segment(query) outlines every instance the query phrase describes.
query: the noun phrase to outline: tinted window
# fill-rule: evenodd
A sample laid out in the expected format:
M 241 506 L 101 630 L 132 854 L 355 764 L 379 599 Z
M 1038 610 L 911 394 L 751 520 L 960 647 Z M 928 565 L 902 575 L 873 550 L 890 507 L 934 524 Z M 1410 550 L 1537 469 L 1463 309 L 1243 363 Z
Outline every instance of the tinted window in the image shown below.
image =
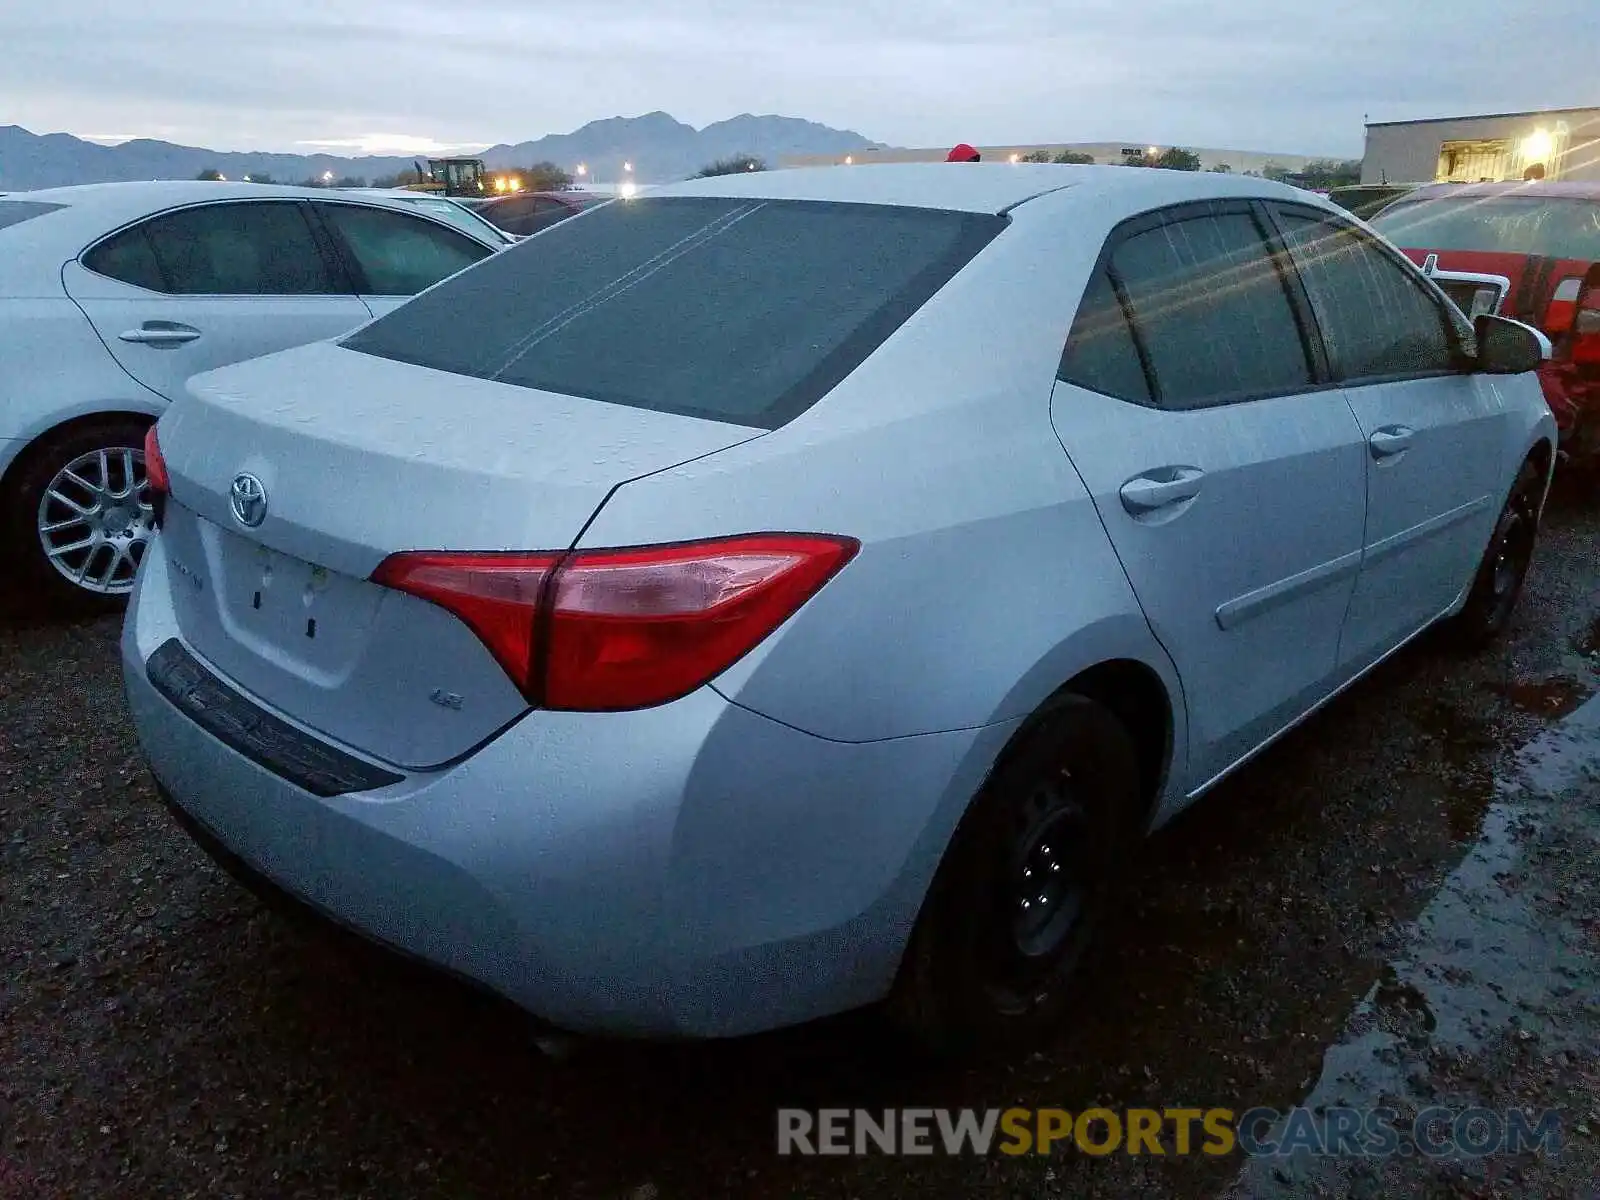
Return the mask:
M 518 236 L 527 236 L 574 214 L 575 210 L 549 197 L 520 196 L 497 200 L 485 209 L 485 214 L 501 229 Z
M 142 225 L 164 280 L 162 290 L 180 294 L 261 295 L 310 295 L 346 291 L 332 277 L 300 206 L 291 202 L 267 203 L 255 202 L 199 206 L 155 218 Z M 125 252 L 134 263 L 139 252 L 130 246 Z
M 342 239 L 364 280 L 360 289 L 368 295 L 410 296 L 469 266 L 492 253 L 486 247 L 440 225 L 395 211 L 351 205 L 319 205 L 319 210 Z
M 84 259 L 85 265 L 91 270 L 122 282 L 154 291 L 168 290 L 143 225 L 116 235 L 95 247 Z
M 1372 220 L 1373 226 L 1399 246 L 1418 249 L 1472 251 L 1532 254 L 1587 261 L 1600 260 L 1600 202 L 1582 198 L 1468 194 L 1397 203 Z
M 13 225 L 64 207 L 64 205 L 34 201 L 0 200 L 0 229 Z
M 564 221 L 354 333 L 343 343 L 352 349 L 446 371 L 632 406 L 768 428 L 777 427 L 822 396 L 878 346 L 1005 225 L 1005 218 L 901 207 L 697 197 L 648 199 L 599 207 L 579 220 Z
M 1081 302 L 1061 365 L 1060 379 L 1111 396 L 1144 404 L 1151 402 L 1147 379 L 1126 314 L 1107 272 L 1100 269 L 1091 281 Z
M 1111 267 L 1129 302 L 1136 328 L 1150 362 L 1159 402 L 1165 408 L 1186 409 L 1303 389 L 1314 380 L 1306 348 L 1283 278 L 1254 217 L 1242 212 L 1181 219 L 1126 237 L 1112 250 Z
M 1310 298 L 1336 373 L 1343 380 L 1443 373 L 1454 369 L 1455 350 L 1448 331 L 1446 311 L 1404 265 L 1378 243 L 1360 231 L 1306 213 L 1281 210 L 1280 221 Z

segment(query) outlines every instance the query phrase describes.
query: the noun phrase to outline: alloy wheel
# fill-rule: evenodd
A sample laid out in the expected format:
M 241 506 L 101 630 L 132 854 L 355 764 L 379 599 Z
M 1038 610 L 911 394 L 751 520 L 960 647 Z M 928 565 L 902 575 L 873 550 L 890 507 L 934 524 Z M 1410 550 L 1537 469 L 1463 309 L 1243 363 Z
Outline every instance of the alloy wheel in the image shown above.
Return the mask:
M 88 451 L 71 460 L 50 480 L 41 497 L 37 513 L 37 533 L 46 558 L 61 575 L 77 587 L 102 595 L 128 594 L 154 527 L 154 510 L 149 492 L 142 449 L 123 446 Z

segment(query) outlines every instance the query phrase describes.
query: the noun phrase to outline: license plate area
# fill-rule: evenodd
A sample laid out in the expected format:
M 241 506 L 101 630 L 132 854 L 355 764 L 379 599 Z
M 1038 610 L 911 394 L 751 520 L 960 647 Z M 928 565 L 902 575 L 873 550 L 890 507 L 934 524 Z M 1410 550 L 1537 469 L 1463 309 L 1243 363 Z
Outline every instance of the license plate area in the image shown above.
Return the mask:
M 305 669 L 328 677 L 322 682 L 331 683 L 357 662 L 369 640 L 383 592 L 382 588 L 251 541 L 211 524 L 202 530 L 212 544 L 207 556 L 215 565 L 214 578 L 220 579 L 219 609 L 230 634 L 267 658 L 292 661 Z

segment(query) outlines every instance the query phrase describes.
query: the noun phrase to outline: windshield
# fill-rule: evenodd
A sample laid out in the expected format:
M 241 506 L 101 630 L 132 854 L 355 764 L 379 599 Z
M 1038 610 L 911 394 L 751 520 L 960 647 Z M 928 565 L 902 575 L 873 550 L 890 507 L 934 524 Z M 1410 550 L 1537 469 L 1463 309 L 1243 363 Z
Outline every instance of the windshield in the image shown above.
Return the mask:
M 442 198 L 420 194 L 415 197 L 403 197 L 405 202 L 439 219 L 450 223 L 475 237 L 503 244 L 509 240 L 502 231 L 464 206 Z
M 1372 226 L 1400 247 L 1423 250 L 1493 252 L 1591 261 L 1600 259 L 1600 202 L 1579 197 L 1483 196 L 1460 195 L 1399 202 L 1372 219 Z
M 604 205 L 556 225 L 432 289 L 346 338 L 349 349 L 443 371 L 641 408 L 775 429 L 814 403 L 864 360 L 1005 226 L 1006 218 L 929 209 L 870 205 L 696 197 L 652 199 Z

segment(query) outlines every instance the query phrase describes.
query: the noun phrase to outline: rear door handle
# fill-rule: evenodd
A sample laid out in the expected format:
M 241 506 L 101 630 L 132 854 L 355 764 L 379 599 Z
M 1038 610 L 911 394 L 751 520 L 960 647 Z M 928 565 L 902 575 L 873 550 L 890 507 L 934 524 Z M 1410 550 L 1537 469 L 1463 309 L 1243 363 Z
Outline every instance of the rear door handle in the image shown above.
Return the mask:
M 1197 468 L 1180 466 L 1162 468 L 1141 474 L 1125 482 L 1119 490 L 1119 495 L 1124 508 L 1132 515 L 1143 515 L 1194 498 L 1201 489 L 1204 472 Z
M 1374 458 L 1383 459 L 1402 453 L 1411 446 L 1415 432 L 1412 428 L 1402 425 L 1393 425 L 1378 429 L 1369 437 L 1369 447 Z
M 146 321 L 139 328 L 127 330 L 118 335 L 120 341 L 157 346 L 174 346 L 197 340 L 202 332 L 192 327 L 174 322 Z

